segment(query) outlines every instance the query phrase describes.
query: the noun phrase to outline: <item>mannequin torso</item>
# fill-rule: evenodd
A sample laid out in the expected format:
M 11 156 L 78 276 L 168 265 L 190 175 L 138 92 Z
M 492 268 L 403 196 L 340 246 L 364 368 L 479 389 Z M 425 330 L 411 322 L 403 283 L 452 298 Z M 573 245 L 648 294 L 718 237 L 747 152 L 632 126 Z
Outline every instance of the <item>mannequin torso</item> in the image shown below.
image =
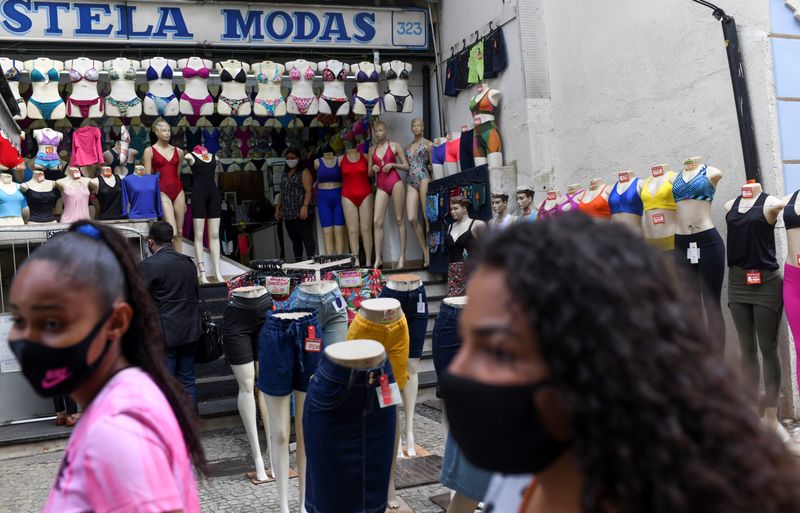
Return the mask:
M 130 117 L 139 117 L 142 112 L 142 103 L 136 92 L 135 83 L 138 70 L 141 66 L 141 62 L 122 57 L 104 62 L 104 68 L 108 73 L 112 91 L 106 99 L 106 111 L 109 116 Z
M 638 234 L 643 234 L 642 222 L 643 208 L 640 196 L 644 182 L 634 176 L 633 172 L 629 171 L 623 171 L 618 174 L 618 182 L 612 187 L 608 197 L 611 213 L 611 221 L 623 224 Z
M 289 113 L 303 115 L 316 115 L 319 111 L 318 100 L 314 94 L 313 85 L 317 64 L 302 59 L 287 62 L 285 66 L 289 73 L 290 78 L 292 82 L 292 88 L 287 100 L 287 109 Z
M 27 110 L 26 105 L 21 96 L 19 88 L 20 75 L 25 68 L 23 62 L 16 60 L 3 57 L 0 57 L 0 67 L 5 75 L 8 84 L 12 92 L 20 110 L 20 114 L 14 118 L 17 119 L 23 119 L 27 117 Z
M 719 181 L 722 177 L 721 171 L 715 168 L 707 166 L 702 157 L 694 157 L 685 161 L 683 171 L 677 176 L 673 183 L 673 193 L 676 199 L 677 215 L 676 234 L 687 235 L 697 233 L 714 228 L 711 211 L 712 207 L 713 194 Z
M 667 171 L 668 167 L 665 163 L 651 168 L 651 175 L 644 183 L 641 195 L 645 210 L 643 221 L 643 229 L 644 237 L 648 239 L 661 239 L 675 235 L 677 215 L 675 203 L 671 191 L 673 183 L 676 177 L 676 173 L 672 171 Z
M 32 94 L 29 100 L 28 109 L 28 117 L 35 119 L 63 119 L 66 115 L 66 107 L 60 95 L 58 86 L 60 78 L 60 73 L 64 68 L 64 62 L 42 57 L 25 62 L 25 69 L 30 72 L 32 87 Z
M 180 101 L 180 112 L 187 115 L 202 116 L 210 115 L 214 113 L 214 106 L 213 99 L 209 93 L 208 86 L 208 80 L 213 63 L 209 60 L 198 57 L 191 57 L 187 59 L 182 59 L 178 61 L 178 66 L 181 70 L 185 85 L 184 91 L 181 96 Z
M 25 199 L 22 193 L 20 185 L 14 183 L 12 175 L 7 173 L 0 173 L 0 213 L 0 226 L 16 226 L 23 225 L 28 215 L 28 208 L 24 206 Z
M 337 60 L 329 60 L 318 63 L 318 69 L 322 71 L 324 87 L 322 94 L 320 97 L 319 112 L 324 114 L 344 116 L 350 113 L 350 105 L 345 88 L 346 80 L 350 70 L 349 65 Z
M 235 59 L 230 59 L 218 63 L 216 69 L 220 74 L 220 80 L 222 84 L 222 90 L 218 98 L 217 110 L 220 114 L 227 115 L 238 115 L 245 116 L 250 115 L 252 109 L 246 89 L 247 74 L 250 72 L 250 65 Z
M 256 79 L 258 83 L 258 92 L 253 110 L 255 114 L 261 116 L 282 116 L 286 114 L 286 103 L 283 97 L 281 89 L 282 79 L 285 69 L 283 65 L 270 61 L 264 61 L 254 65 L 253 70 L 256 75 Z
M 64 66 L 69 70 L 70 80 L 72 84 L 72 92 L 67 101 L 67 115 L 74 117 L 94 118 L 102 116 L 104 111 L 104 103 L 100 97 L 97 88 L 100 70 L 103 66 L 102 62 L 83 57 L 66 61 Z
M 401 319 L 404 315 L 398 300 L 387 298 L 380 298 L 376 299 L 369 299 L 362 302 L 359 310 L 358 315 L 370 322 L 381 324 L 391 324 Z
M 546 198 L 539 207 L 539 213 L 538 211 L 539 218 L 544 218 L 551 217 L 557 214 L 560 210 L 559 206 L 561 202 L 560 194 L 558 190 L 552 190 L 547 193 Z
M 146 78 L 148 82 L 148 91 L 145 96 L 143 108 L 145 114 L 153 116 L 174 116 L 179 114 L 179 102 L 173 91 L 173 80 L 174 72 L 178 67 L 177 61 L 160 57 L 154 58 L 142 61 L 141 65 L 146 71 Z
M 380 94 L 378 90 L 378 84 L 380 72 L 373 63 L 364 61 L 356 64 L 351 67 L 353 74 L 355 74 L 357 83 L 357 91 L 353 106 L 353 113 L 359 115 L 379 115 L 381 112 L 381 107 L 379 102 Z
M 385 94 L 384 99 L 384 105 L 387 112 L 401 112 L 406 113 L 413 112 L 414 106 L 413 97 L 409 90 L 409 79 L 412 68 L 412 64 L 400 61 L 394 60 L 381 65 L 386 76 L 388 85 L 388 90 Z

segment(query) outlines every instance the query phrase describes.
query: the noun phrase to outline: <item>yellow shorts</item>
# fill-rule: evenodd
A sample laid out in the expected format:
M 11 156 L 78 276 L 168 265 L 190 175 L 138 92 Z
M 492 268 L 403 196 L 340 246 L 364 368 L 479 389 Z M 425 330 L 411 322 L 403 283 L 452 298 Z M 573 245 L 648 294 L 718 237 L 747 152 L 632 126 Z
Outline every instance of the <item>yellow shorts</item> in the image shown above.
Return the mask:
M 410 340 L 407 321 L 404 317 L 390 324 L 380 324 L 365 319 L 357 314 L 347 332 L 347 340 L 362 339 L 375 340 L 383 345 L 387 353 L 396 382 L 401 390 L 405 387 L 408 377 L 408 364 Z

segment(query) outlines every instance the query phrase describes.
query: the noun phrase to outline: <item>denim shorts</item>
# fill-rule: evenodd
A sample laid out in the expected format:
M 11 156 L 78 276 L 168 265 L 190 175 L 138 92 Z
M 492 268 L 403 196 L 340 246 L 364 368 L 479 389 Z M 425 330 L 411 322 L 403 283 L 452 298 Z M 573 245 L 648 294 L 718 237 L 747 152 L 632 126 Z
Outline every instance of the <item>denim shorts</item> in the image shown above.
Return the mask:
M 469 463 L 451 435 L 448 434 L 446 442 L 444 459 L 442 465 L 440 479 L 441 483 L 448 488 L 460 494 L 477 501 L 482 501 L 485 497 L 492 474 Z
M 432 337 L 432 346 L 434 367 L 437 375 L 437 382 L 454 358 L 460 347 L 461 341 L 458 332 L 458 321 L 461 309 L 442 302 L 440 305 L 440 310 L 434 325 Z M 436 396 L 441 398 L 440 391 L 437 383 L 437 389 Z
M 338 286 L 334 290 L 322 295 L 309 294 L 301 289 L 297 292 L 295 304 L 296 308 L 316 310 L 318 320 L 324 331 L 323 338 L 326 346 L 335 343 L 345 341 L 348 327 L 347 304 Z
M 376 391 L 379 387 L 379 377 L 385 373 L 392 383 L 394 379 L 388 359 L 379 369 L 355 370 L 336 364 L 323 354 L 316 372 L 311 380 L 305 401 L 302 421 L 307 460 L 305 506 L 308 513 L 383 513 L 386 508 L 391 467 L 393 459 L 397 412 L 395 406 L 380 408 Z
M 380 298 L 390 298 L 398 300 L 400 303 L 408 324 L 409 334 L 409 358 L 421 358 L 426 334 L 428 315 L 428 310 L 427 299 L 424 286 L 422 286 L 412 291 L 398 291 L 385 287 L 381 290 Z M 424 305 L 424 309 L 420 310 L 419 305 Z
M 310 377 L 315 372 L 324 348 L 324 340 L 320 352 L 310 352 L 305 350 L 305 342 L 309 332 L 309 327 L 313 327 L 317 338 L 321 338 L 323 332 L 314 310 L 290 309 L 269 311 L 260 334 L 258 359 L 259 363 L 258 388 L 267 395 L 278 397 L 289 395 L 293 390 L 303 392 L 307 390 Z M 276 317 L 278 313 L 302 312 L 311 314 L 299 319 L 283 319 Z

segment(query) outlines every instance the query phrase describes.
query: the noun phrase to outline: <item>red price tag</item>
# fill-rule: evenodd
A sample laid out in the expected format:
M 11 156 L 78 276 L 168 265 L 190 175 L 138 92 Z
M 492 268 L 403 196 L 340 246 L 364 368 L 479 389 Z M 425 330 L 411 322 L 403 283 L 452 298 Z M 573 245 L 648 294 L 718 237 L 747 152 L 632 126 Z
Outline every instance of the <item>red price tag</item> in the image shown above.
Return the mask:
M 547 193 L 547 199 L 553 201 L 557 199 L 557 193 L 552 191 Z
M 45 146 L 45 153 L 48 154 L 53 154 L 55 151 L 55 147 L 53 146 Z
M 316 337 L 315 326 L 308 326 L 308 336 L 305 340 L 305 352 L 321 352 L 322 348 L 322 340 Z
M 755 285 L 762 285 L 762 278 L 761 271 L 755 270 L 757 271 L 747 271 L 746 276 L 746 283 L 748 286 Z
M 483 84 L 479 84 L 477 88 L 478 92 L 483 92 L 484 89 Z
M 656 166 L 652 168 L 651 167 L 652 176 L 657 177 L 661 176 L 665 173 L 664 172 L 663 166 Z
M 665 218 L 664 214 L 653 214 L 652 216 L 652 220 L 654 225 L 663 224 L 665 223 Z
M 741 192 L 742 198 L 749 199 L 753 198 L 753 192 L 751 188 L 747 187 L 742 187 Z
M 630 180 L 630 176 L 628 172 L 622 172 L 624 173 L 619 173 L 618 177 L 618 181 L 622 183 L 628 182 Z
M 380 389 L 380 393 L 383 401 L 383 404 L 388 405 L 392 404 L 392 395 L 391 390 L 389 384 L 388 376 L 386 374 L 382 374 L 379 378 Z

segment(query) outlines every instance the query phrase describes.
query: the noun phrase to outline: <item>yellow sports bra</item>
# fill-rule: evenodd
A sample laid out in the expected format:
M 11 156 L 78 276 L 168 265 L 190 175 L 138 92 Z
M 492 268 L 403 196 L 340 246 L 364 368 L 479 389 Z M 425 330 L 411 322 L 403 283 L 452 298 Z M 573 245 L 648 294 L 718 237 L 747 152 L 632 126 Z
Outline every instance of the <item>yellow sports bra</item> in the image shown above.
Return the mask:
M 651 195 L 649 191 L 649 183 L 654 177 L 649 177 L 645 182 L 640 195 L 645 211 L 658 209 L 673 210 L 677 209 L 672 190 L 672 181 L 677 175 L 673 170 L 666 174 L 666 179 L 656 191 L 655 195 Z

